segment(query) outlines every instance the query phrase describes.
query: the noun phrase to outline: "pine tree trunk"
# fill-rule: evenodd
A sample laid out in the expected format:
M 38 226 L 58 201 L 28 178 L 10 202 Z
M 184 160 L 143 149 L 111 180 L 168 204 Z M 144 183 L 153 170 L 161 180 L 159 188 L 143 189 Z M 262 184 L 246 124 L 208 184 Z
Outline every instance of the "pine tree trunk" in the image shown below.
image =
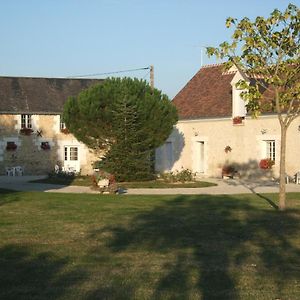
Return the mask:
M 286 139 L 287 127 L 283 124 L 281 124 L 281 139 L 280 158 L 280 174 L 279 193 L 279 210 L 285 210 L 286 206 L 286 177 L 285 179 L 286 174 L 285 170 L 286 150 Z

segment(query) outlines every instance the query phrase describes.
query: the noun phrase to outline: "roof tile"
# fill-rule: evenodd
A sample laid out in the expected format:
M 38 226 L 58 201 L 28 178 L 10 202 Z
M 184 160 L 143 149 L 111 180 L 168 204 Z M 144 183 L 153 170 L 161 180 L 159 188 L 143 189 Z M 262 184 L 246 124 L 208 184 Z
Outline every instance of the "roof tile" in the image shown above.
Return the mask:
M 231 116 L 232 112 L 232 88 L 230 83 L 236 72 L 224 72 L 223 64 L 218 65 L 214 65 L 202 67 L 196 74 L 176 96 L 174 97 L 173 102 L 177 108 L 180 119 L 190 119 L 202 117 L 224 117 Z

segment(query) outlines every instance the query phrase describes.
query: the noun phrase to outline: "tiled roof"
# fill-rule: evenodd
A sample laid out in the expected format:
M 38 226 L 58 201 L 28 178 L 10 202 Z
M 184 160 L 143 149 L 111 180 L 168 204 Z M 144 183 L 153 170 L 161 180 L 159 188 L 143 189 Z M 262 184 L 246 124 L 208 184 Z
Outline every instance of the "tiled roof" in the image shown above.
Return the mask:
M 90 86 L 104 81 L 100 79 L 77 79 L 55 78 L 44 78 L 22 77 L 0 77 L 0 113 L 62 113 L 64 103 L 69 96 L 74 96 L 84 89 Z
M 232 87 L 230 83 L 236 72 L 224 72 L 222 63 L 218 65 L 214 65 L 202 67 L 196 74 L 176 96 L 173 100 L 173 102 L 177 108 L 180 119 L 190 119 L 204 117 L 228 117 L 232 115 Z

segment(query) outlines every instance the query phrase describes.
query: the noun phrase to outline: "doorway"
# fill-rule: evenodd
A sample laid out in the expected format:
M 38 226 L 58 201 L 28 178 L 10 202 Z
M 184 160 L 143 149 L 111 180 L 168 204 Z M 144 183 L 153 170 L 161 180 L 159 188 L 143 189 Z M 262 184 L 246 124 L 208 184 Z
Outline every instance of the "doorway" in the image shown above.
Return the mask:
M 196 144 L 196 172 L 200 173 L 204 173 L 205 171 L 205 142 L 203 141 L 197 141 Z
M 79 172 L 80 170 L 79 153 L 78 149 L 80 148 L 77 146 L 64 146 L 64 167 L 65 171 L 70 172 Z

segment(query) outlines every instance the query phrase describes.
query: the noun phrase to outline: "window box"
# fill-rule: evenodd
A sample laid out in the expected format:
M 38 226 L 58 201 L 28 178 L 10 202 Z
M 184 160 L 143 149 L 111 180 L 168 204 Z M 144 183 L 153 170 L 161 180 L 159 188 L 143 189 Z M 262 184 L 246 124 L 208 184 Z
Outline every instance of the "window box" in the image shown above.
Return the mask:
M 33 131 L 31 128 L 21 128 L 20 130 L 20 134 L 29 136 L 30 135 L 34 132 Z
M 17 148 L 17 144 L 16 146 L 15 142 L 7 142 L 6 150 L 9 151 L 15 151 Z
M 41 149 L 46 150 L 50 150 L 50 146 L 49 142 L 42 142 L 41 145 Z
M 246 117 L 239 116 L 237 116 L 232 119 L 234 125 L 242 125 L 245 118 Z
M 65 134 L 69 134 L 70 133 L 68 129 L 66 128 L 62 128 L 60 129 L 61 133 Z

